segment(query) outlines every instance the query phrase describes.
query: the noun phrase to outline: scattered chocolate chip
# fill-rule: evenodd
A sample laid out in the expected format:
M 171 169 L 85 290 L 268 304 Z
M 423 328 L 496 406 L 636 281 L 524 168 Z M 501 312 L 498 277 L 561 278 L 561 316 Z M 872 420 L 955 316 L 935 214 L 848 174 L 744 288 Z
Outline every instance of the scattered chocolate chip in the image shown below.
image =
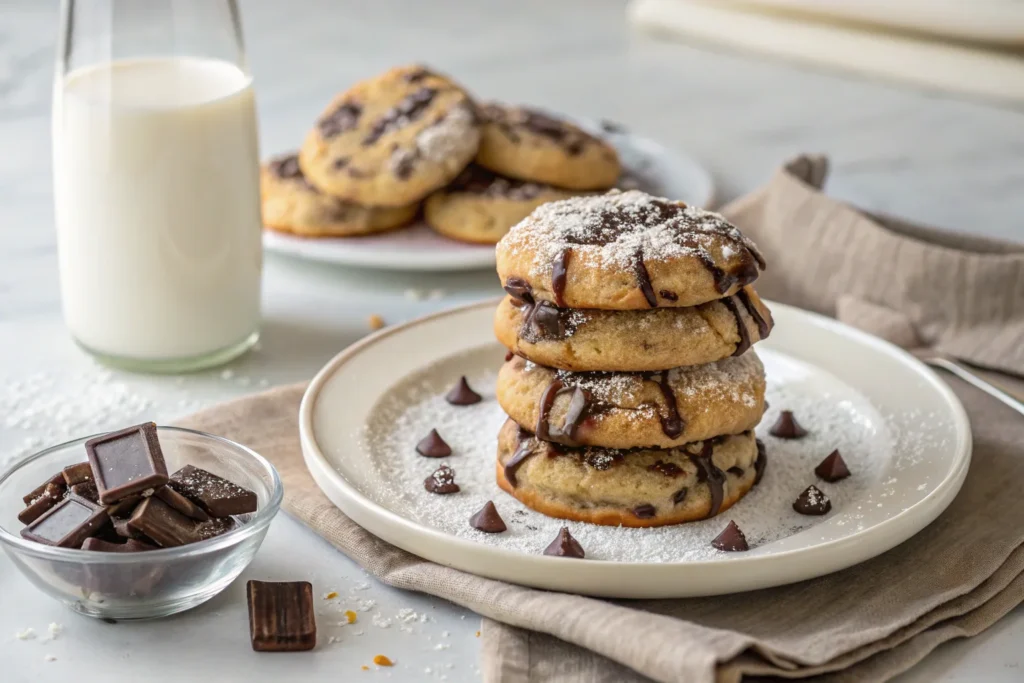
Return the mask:
M 686 498 L 688 493 L 688 487 L 684 487 L 678 491 L 674 494 L 672 499 L 674 504 L 678 505 L 684 502 Z
M 429 434 L 420 441 L 416 447 L 416 451 L 421 455 L 427 457 L 445 457 L 451 455 L 452 451 L 449 445 L 441 438 L 436 429 L 432 429 Z
M 826 515 L 831 509 L 831 503 L 828 497 L 814 485 L 810 485 L 805 489 L 793 503 L 793 509 L 800 514 L 814 516 Z
M 288 582 L 264 582 L 251 580 L 246 584 L 251 644 L 254 651 L 270 652 L 311 650 L 316 646 L 317 633 L 311 583 L 302 581 Z
M 567 527 L 562 527 L 558 535 L 545 549 L 542 554 L 552 556 L 578 558 L 583 559 L 585 555 L 583 548 L 579 543 L 570 533 Z
M 511 361 L 515 354 L 514 354 L 511 350 L 506 353 L 504 358 L 505 362 Z
M 448 494 L 460 491 L 459 485 L 455 483 L 455 471 L 446 465 L 443 465 L 424 480 L 424 486 L 426 491 L 438 494 Z
M 770 434 L 779 438 L 788 439 L 798 439 L 804 437 L 808 433 L 796 420 L 792 412 L 784 409 L 780 414 L 776 422 L 770 430 Z
M 462 406 L 467 405 L 471 405 L 480 402 L 482 399 L 481 395 L 475 392 L 469 385 L 465 376 L 462 376 L 456 384 L 446 395 L 446 400 L 449 404 Z
M 469 523 L 474 528 L 487 533 L 497 533 L 504 532 L 507 528 L 505 523 L 502 519 L 492 501 L 488 501 L 479 511 L 470 517 Z
M 683 469 L 674 463 L 662 461 L 660 459 L 647 467 L 648 470 L 658 472 L 665 476 L 673 478 L 677 477 L 683 474 Z
M 644 519 L 653 518 L 656 514 L 657 511 L 655 506 L 651 504 L 642 504 L 633 508 L 632 512 L 637 518 Z
M 735 523 L 734 521 L 730 521 L 728 525 L 711 543 L 717 549 L 728 552 L 741 551 L 746 551 L 750 549 L 743 533 Z
M 839 481 L 850 476 L 850 472 L 845 462 L 837 449 L 827 456 L 815 469 L 815 474 L 822 479 L 831 483 Z
M 660 290 L 659 295 L 666 300 L 672 302 L 678 301 L 678 296 L 676 293 L 669 290 Z

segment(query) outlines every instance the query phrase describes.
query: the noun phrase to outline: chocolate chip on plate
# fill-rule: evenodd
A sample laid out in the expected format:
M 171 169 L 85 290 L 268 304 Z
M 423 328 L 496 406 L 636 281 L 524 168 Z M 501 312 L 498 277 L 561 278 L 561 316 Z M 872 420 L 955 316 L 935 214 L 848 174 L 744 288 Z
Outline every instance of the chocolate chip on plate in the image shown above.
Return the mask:
M 450 446 L 446 443 L 438 433 L 436 429 L 432 429 L 429 434 L 420 441 L 416 447 L 416 451 L 421 455 L 427 457 L 445 457 L 451 455 L 452 451 Z
M 771 428 L 769 433 L 774 436 L 785 439 L 798 439 L 804 437 L 808 432 L 796 420 L 792 412 L 787 410 L 782 410 L 776 422 Z
M 745 551 L 749 550 L 749 546 L 743 533 L 734 521 L 730 521 L 728 525 L 711 543 L 717 549 L 728 552 Z
M 426 491 L 438 494 L 448 494 L 461 491 L 459 485 L 455 483 L 455 471 L 447 465 L 442 465 L 424 480 L 424 487 Z
M 815 469 L 815 474 L 822 479 L 831 483 L 844 479 L 850 476 L 850 472 L 845 462 L 837 449 L 836 449 L 825 458 Z
M 571 535 L 567 527 L 562 527 L 559 532 L 558 536 L 543 550 L 543 555 L 577 558 L 581 559 L 585 557 L 584 550 L 577 540 Z
M 481 531 L 488 533 L 498 533 L 506 531 L 507 527 L 497 510 L 492 501 L 488 501 L 481 509 L 470 518 L 469 522 L 471 526 Z
M 449 404 L 462 406 L 475 404 L 481 401 L 482 397 L 470 387 L 465 376 L 461 376 L 459 380 L 446 395 L 446 400 Z
M 819 516 L 827 514 L 831 509 L 831 503 L 828 497 L 814 485 L 810 485 L 800 494 L 793 504 L 793 509 L 800 514 L 811 516 Z

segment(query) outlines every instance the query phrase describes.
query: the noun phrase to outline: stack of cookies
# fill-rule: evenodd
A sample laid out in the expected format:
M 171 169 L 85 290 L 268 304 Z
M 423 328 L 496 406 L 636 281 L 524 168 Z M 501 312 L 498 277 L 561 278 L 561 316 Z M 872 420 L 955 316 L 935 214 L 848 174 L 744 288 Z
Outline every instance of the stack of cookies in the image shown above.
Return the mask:
M 398 67 L 356 85 L 336 97 L 318 119 L 299 152 L 273 159 L 260 170 L 264 222 L 270 229 L 310 237 L 343 237 L 373 234 L 408 225 L 422 210 L 427 223 L 436 231 L 453 239 L 494 245 L 510 228 L 543 203 L 614 186 L 621 172 L 617 154 L 611 145 L 570 123 L 532 110 L 495 104 L 480 106 L 455 82 L 420 65 Z
M 495 316 L 496 337 L 511 350 L 497 380 L 497 398 L 509 418 L 499 433 L 497 484 L 529 507 L 550 516 L 607 525 L 656 526 L 709 518 L 732 506 L 760 480 L 766 459 L 753 431 L 765 411 L 764 367 L 750 346 L 768 335 L 773 324 L 770 312 L 750 285 L 766 265 L 753 243 L 717 214 L 634 191 L 603 194 L 547 203 L 509 231 L 497 246 L 498 272 L 507 294 Z

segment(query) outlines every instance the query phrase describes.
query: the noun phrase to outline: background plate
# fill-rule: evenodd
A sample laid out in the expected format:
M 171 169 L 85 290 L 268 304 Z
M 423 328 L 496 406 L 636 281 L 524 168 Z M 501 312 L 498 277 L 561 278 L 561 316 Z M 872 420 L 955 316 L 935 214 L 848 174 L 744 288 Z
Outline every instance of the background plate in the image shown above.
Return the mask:
M 493 484 L 493 449 L 488 440 L 502 420 L 487 382 L 500 365 L 504 350 L 492 338 L 493 301 L 439 313 L 373 335 L 340 353 L 315 377 L 301 405 L 300 426 L 303 452 L 309 470 L 325 494 L 351 518 L 381 538 L 422 557 L 483 576 L 546 589 L 622 598 L 684 597 L 730 593 L 795 582 L 842 569 L 891 549 L 927 525 L 949 504 L 961 486 L 970 461 L 970 429 L 964 411 L 951 391 L 925 366 L 898 348 L 827 318 L 771 303 L 776 325 L 771 338 L 756 347 L 767 365 L 771 409 L 757 432 L 768 442 L 768 468 L 762 484 L 733 508 L 713 520 L 658 529 L 627 529 L 568 523 L 588 553 L 588 560 L 576 561 L 539 555 L 562 523 L 527 510 Z M 458 472 L 463 491 L 452 496 L 423 497 L 422 480 L 440 463 L 414 455 L 410 449 L 429 423 L 448 435 L 456 453 L 446 460 Z M 791 501 L 811 482 L 833 497 L 833 510 L 827 517 L 807 518 L 792 513 Z M 511 529 L 493 536 L 476 533 L 463 521 L 485 499 L 493 499 Z M 462 374 L 470 375 L 488 399 L 468 409 L 446 406 L 438 396 Z M 707 543 L 731 518 L 747 529 L 750 552 L 729 554 L 708 550 Z M 854 476 L 832 486 L 815 480 L 812 469 L 834 446 L 842 449 Z M 765 434 L 778 410 L 790 407 L 813 433 L 803 440 L 784 442 Z

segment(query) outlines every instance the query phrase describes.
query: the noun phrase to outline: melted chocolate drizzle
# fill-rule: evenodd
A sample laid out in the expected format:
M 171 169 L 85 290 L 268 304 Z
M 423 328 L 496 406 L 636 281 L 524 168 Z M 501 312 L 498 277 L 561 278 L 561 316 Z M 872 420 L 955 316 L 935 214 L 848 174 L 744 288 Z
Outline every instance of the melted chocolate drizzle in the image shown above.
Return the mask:
M 732 355 L 739 356 L 750 348 L 752 342 L 746 324 L 735 301 L 739 301 L 757 326 L 760 340 L 767 338 L 771 330 L 771 324 L 761 314 L 751 299 L 746 289 L 742 288 L 734 296 L 722 299 L 722 303 L 728 308 L 735 320 L 740 340 Z
M 532 287 L 526 280 L 516 277 L 511 277 L 506 280 L 504 289 L 517 303 L 517 305 L 529 304 L 533 304 L 535 300 L 532 293 Z
M 633 257 L 633 268 L 637 281 L 638 285 L 648 304 L 652 308 L 656 308 L 658 303 L 649 273 L 644 263 L 642 250 L 638 248 Z
M 767 462 L 766 450 L 765 445 L 762 440 L 756 438 L 757 456 L 754 463 L 755 473 L 754 485 L 756 486 L 761 480 L 765 471 Z
M 751 340 L 745 322 L 742 318 L 733 297 L 722 298 L 722 302 L 729 310 L 735 320 L 740 340 L 737 344 L 732 356 L 739 356 L 748 350 L 751 345 Z
M 565 307 L 567 306 L 564 296 L 566 284 L 567 268 L 572 253 L 571 249 L 563 249 L 555 259 L 552 266 L 552 289 L 556 305 L 560 307 Z
M 570 446 L 580 446 L 576 439 L 576 433 L 580 424 L 585 418 L 591 406 L 591 397 L 589 393 L 577 386 L 566 386 L 561 380 L 555 379 L 548 386 L 541 397 L 540 406 L 540 411 L 535 432 L 538 439 Z M 558 396 L 568 392 L 572 393 L 561 428 L 552 428 L 550 424 L 550 412 L 555 401 Z
M 660 415 L 661 427 L 666 436 L 673 439 L 679 437 L 685 428 L 685 423 L 679 413 L 675 395 L 670 385 L 667 372 L 645 374 L 645 378 L 657 383 L 666 403 L 667 415 Z
M 770 322 L 763 317 L 758 309 L 751 300 L 748 292 L 744 289 L 740 289 L 736 295 L 744 306 L 751 317 L 757 325 L 761 341 L 769 336 L 772 326 Z
M 516 474 L 518 469 L 523 465 L 526 460 L 535 454 L 526 442 L 521 442 L 519 446 L 511 459 L 506 462 L 503 469 L 505 478 L 511 486 L 516 487 L 518 483 Z
M 698 482 L 707 482 L 711 497 L 711 504 L 707 518 L 717 515 L 720 510 L 724 497 L 724 489 L 725 475 L 712 461 L 713 445 L 711 441 L 705 441 L 700 454 L 688 454 L 692 462 L 698 467 Z

